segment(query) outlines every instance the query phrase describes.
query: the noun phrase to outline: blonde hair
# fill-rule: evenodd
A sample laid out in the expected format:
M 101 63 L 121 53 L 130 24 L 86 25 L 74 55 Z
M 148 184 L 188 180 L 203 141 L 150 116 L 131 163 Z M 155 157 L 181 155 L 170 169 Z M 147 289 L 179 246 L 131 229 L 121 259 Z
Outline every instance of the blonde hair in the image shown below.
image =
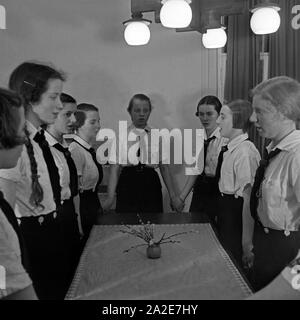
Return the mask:
M 267 80 L 257 85 L 252 91 L 252 96 L 258 95 L 264 100 L 268 101 L 275 108 L 287 118 L 291 120 L 296 121 L 300 118 L 300 83 L 292 78 L 284 76 L 279 76 Z

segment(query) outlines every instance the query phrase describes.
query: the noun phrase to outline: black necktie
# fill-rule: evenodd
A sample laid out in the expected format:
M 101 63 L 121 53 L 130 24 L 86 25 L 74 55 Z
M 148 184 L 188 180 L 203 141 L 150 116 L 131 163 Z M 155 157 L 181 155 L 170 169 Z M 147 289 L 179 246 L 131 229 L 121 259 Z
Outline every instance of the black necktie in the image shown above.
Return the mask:
M 217 167 L 216 170 L 215 178 L 217 185 L 219 181 L 219 180 L 221 176 L 221 169 L 223 161 L 223 157 L 224 153 L 228 150 L 228 146 L 227 145 L 222 147 L 218 157 Z
M 142 167 L 143 165 L 140 160 L 141 152 L 140 141 L 141 143 L 141 137 L 142 136 L 138 135 L 139 143 L 139 147 L 136 154 L 139 161 L 138 164 L 139 167 Z M 149 130 L 148 129 L 144 129 L 145 133 L 148 134 L 149 132 Z
M 205 170 L 205 166 L 207 154 L 208 147 L 211 141 L 215 140 L 216 138 L 217 137 L 213 136 L 211 137 L 206 140 L 204 140 L 204 166 L 203 173 L 205 173 L 204 170 Z
M 19 243 L 21 254 L 21 260 L 23 265 L 27 272 L 29 272 L 29 263 L 27 254 L 23 237 L 21 233 L 19 225 L 16 217 L 13 210 L 10 205 L 4 198 L 3 194 L 0 190 L 0 207 L 4 214 L 16 233 L 19 241 Z
M 97 167 L 99 175 L 99 177 L 96 187 L 97 190 L 98 188 L 98 187 L 102 181 L 103 177 L 103 170 L 102 165 L 98 162 L 96 157 L 96 153 L 95 149 L 91 147 L 89 150 L 88 148 L 88 150 L 92 156 L 94 162 Z
M 250 202 L 250 206 L 251 214 L 254 220 L 259 222 L 257 211 L 258 204 L 258 200 L 260 196 L 260 192 L 261 184 L 264 178 L 266 168 L 267 168 L 269 164 L 271 159 L 281 152 L 281 150 L 280 149 L 276 149 L 272 151 L 265 157 L 265 159 L 260 160 L 260 164 L 256 172 L 254 182 L 251 193 Z
M 33 139 L 33 140 L 37 142 L 41 149 L 43 154 L 43 156 L 47 166 L 54 198 L 57 208 L 61 205 L 61 193 L 60 178 L 58 169 L 56 165 L 52 154 L 48 143 L 45 138 L 44 134 L 44 130 L 39 131 L 41 132 L 37 132 Z
M 77 195 L 78 193 L 78 178 L 76 166 L 73 159 L 72 159 L 70 151 L 69 152 L 68 148 L 63 147 L 60 143 L 56 143 L 54 146 L 55 148 L 64 154 L 69 170 L 70 176 L 70 184 L 71 196 L 73 197 Z
M 78 144 L 84 149 L 90 153 L 95 164 L 98 170 L 99 176 L 98 181 L 96 185 L 96 189 L 97 191 L 98 187 L 102 181 L 103 177 L 103 170 L 102 166 L 97 160 L 96 156 L 96 152 L 93 147 L 88 148 L 84 147 L 81 143 L 80 144 L 77 140 L 73 139 L 73 143 L 74 142 Z

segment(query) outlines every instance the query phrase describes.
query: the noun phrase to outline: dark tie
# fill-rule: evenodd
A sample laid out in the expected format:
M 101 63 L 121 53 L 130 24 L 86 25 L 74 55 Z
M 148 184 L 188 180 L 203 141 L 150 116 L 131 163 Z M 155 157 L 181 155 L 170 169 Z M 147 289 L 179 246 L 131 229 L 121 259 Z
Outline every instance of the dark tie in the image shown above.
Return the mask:
M 141 137 L 142 136 L 138 135 L 139 145 L 139 147 L 136 154 L 139 161 L 138 163 L 138 167 L 141 168 L 144 166 L 141 162 L 140 159 L 141 154 L 141 150 L 140 145 Z M 149 132 L 149 130 L 148 129 L 144 129 L 145 133 L 148 134 Z
M 21 254 L 21 260 L 23 265 L 27 272 L 29 272 L 29 263 L 27 254 L 23 237 L 16 217 L 13 210 L 10 205 L 4 198 L 3 194 L 0 190 L 0 207 L 7 219 L 16 233 L 18 238 Z
M 94 162 L 97 167 L 99 175 L 99 177 L 96 187 L 97 190 L 98 188 L 98 187 L 102 181 L 103 177 L 103 170 L 102 165 L 98 162 L 96 157 L 96 153 L 95 149 L 91 147 L 91 148 L 88 149 L 88 150 L 92 156 Z
M 89 148 L 84 147 L 81 143 L 80 144 L 77 140 L 73 139 L 73 143 L 74 142 L 78 144 L 84 149 L 90 153 L 95 164 L 98 170 L 99 176 L 98 181 L 96 185 L 96 189 L 97 191 L 98 187 L 102 181 L 103 177 L 103 169 L 101 164 L 97 161 L 95 149 L 91 147 Z
M 224 153 L 228 150 L 228 146 L 227 145 L 222 147 L 218 157 L 217 167 L 216 170 L 215 178 L 217 185 L 219 181 L 219 180 L 221 176 L 221 169 L 223 161 L 223 157 Z
M 57 208 L 61 205 L 61 193 L 60 178 L 58 169 L 56 165 L 52 154 L 48 143 L 45 138 L 44 134 L 44 130 L 39 131 L 41 132 L 37 132 L 33 139 L 33 140 L 37 142 L 41 149 L 43 154 L 43 156 L 47 166 L 54 198 Z
M 140 136 L 138 136 L 139 143 L 139 147 L 136 154 L 138 159 L 139 159 L 139 164 L 140 162 Z
M 215 140 L 216 138 L 217 137 L 213 136 L 211 137 L 206 140 L 204 140 L 204 168 L 203 172 L 204 174 L 206 160 L 208 147 L 211 141 Z
M 78 193 L 78 178 L 76 166 L 73 159 L 72 159 L 70 151 L 69 152 L 68 148 L 63 147 L 60 143 L 56 143 L 54 146 L 55 148 L 64 154 L 69 170 L 70 176 L 70 184 L 71 196 L 73 197 L 77 195 Z
M 269 164 L 271 159 L 280 153 L 281 151 L 280 149 L 276 149 L 267 154 L 265 158 L 266 159 L 262 159 L 258 168 L 257 169 L 255 176 L 254 182 L 251 193 L 250 202 L 250 206 L 251 214 L 254 220 L 258 222 L 259 222 L 257 210 L 258 204 L 258 200 L 260 196 L 260 192 L 261 184 L 264 178 L 266 168 L 267 168 Z

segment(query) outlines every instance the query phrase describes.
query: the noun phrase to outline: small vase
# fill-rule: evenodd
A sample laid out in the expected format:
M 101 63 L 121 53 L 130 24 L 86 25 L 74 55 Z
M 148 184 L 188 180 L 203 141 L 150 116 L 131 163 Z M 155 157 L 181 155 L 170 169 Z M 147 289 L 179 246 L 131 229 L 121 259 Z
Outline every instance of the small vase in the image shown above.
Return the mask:
M 156 259 L 161 257 L 161 248 L 159 244 L 152 244 L 147 247 L 147 257 L 151 259 Z

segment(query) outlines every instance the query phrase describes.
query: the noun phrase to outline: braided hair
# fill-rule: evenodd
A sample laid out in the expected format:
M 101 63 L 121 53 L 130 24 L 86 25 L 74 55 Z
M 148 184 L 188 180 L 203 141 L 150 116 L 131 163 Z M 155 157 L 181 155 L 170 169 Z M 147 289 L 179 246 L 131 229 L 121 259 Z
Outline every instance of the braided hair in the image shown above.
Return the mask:
M 9 88 L 18 93 L 21 97 L 26 113 L 31 105 L 31 104 L 39 102 L 43 93 L 47 91 L 48 87 L 48 81 L 51 80 L 58 79 L 65 82 L 65 77 L 63 73 L 50 66 L 33 62 L 24 62 L 15 69 L 12 73 L 9 80 Z M 39 178 L 36 159 L 35 159 L 33 147 L 29 135 L 28 129 L 25 127 L 25 132 L 27 139 L 25 144 L 30 163 L 32 186 L 31 184 L 32 192 L 29 201 L 32 206 L 37 207 L 44 208 L 41 203 L 44 195 L 43 190 L 39 182 Z

